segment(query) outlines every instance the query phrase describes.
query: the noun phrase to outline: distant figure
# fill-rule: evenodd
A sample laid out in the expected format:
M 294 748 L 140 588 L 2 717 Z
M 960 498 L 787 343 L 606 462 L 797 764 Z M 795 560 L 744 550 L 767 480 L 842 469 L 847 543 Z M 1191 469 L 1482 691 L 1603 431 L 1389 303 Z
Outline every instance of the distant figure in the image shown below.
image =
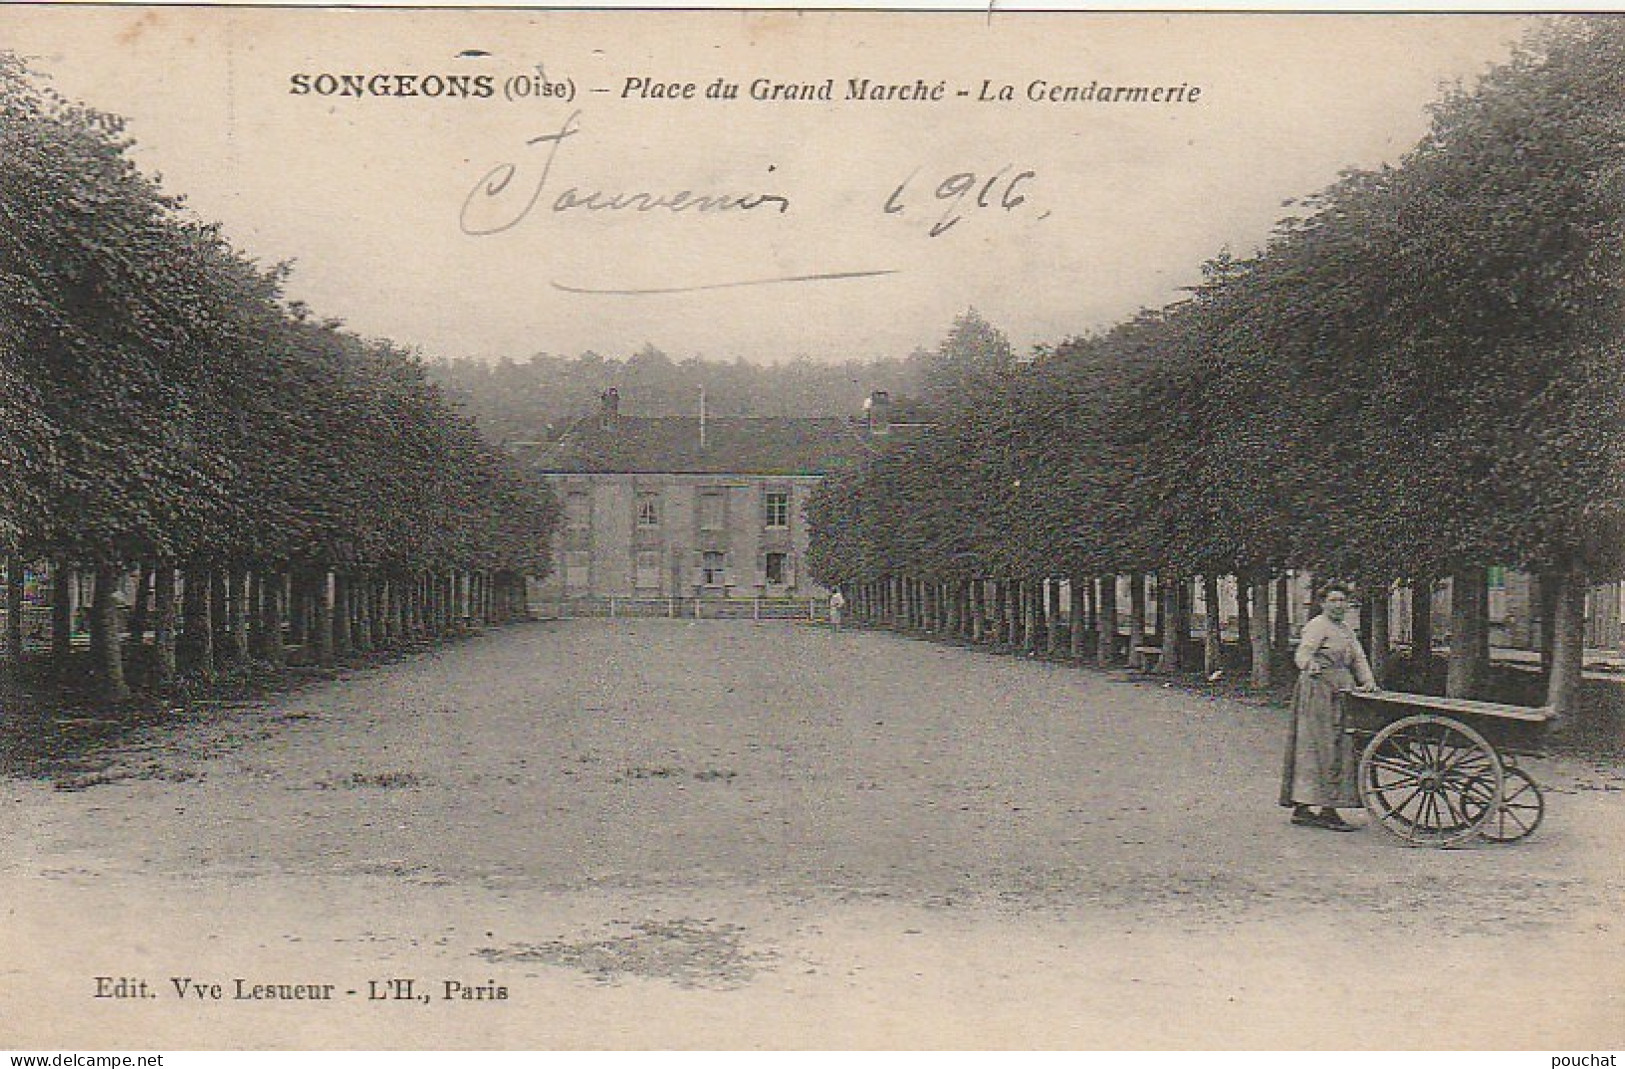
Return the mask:
M 837 632 L 841 631 L 842 619 L 842 612 L 847 601 L 838 589 L 831 593 L 829 600 L 829 618 L 832 628 Z
M 1322 612 L 1306 623 L 1294 658 L 1300 671 L 1293 699 L 1293 714 L 1285 757 L 1279 804 L 1292 807 L 1291 824 L 1340 831 L 1353 831 L 1358 827 L 1343 820 L 1336 809 L 1359 807 L 1353 744 L 1339 724 L 1336 696 L 1339 691 L 1376 689 L 1375 679 L 1357 638 L 1343 621 L 1349 605 L 1349 588 L 1339 583 L 1329 583 L 1320 594 Z

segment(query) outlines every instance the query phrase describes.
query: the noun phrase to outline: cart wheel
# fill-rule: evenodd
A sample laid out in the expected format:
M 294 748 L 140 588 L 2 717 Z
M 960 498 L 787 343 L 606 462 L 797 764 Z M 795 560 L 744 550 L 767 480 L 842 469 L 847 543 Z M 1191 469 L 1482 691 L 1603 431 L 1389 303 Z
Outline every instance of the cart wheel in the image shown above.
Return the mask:
M 1379 731 L 1361 753 L 1357 775 L 1361 800 L 1376 824 L 1409 845 L 1446 847 L 1475 836 L 1501 806 L 1504 774 L 1498 755 L 1480 734 L 1456 720 L 1429 714 L 1401 718 Z
M 1503 789 L 1501 801 L 1480 828 L 1480 835 L 1491 842 L 1502 843 L 1516 842 L 1532 834 L 1541 823 L 1544 813 L 1543 793 L 1529 774 L 1519 767 L 1508 765 L 1503 770 Z M 1474 781 L 1465 792 L 1465 804 L 1471 810 L 1487 805 L 1489 794 L 1488 784 Z

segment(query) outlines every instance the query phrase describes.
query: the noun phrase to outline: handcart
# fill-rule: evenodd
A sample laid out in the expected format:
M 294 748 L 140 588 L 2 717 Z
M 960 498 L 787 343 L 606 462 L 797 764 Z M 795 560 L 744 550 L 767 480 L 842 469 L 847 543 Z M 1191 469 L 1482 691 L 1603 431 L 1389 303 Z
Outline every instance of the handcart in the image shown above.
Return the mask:
M 1539 826 L 1544 812 L 1544 796 L 1532 777 L 1516 763 L 1516 756 L 1541 754 L 1546 734 L 1556 718 L 1556 710 L 1379 690 L 1342 692 L 1339 697 L 1343 730 L 1352 736 L 1359 757 L 1357 775 L 1359 795 L 1374 824 L 1410 845 L 1446 847 L 1477 838 L 1505 844 L 1525 838 Z

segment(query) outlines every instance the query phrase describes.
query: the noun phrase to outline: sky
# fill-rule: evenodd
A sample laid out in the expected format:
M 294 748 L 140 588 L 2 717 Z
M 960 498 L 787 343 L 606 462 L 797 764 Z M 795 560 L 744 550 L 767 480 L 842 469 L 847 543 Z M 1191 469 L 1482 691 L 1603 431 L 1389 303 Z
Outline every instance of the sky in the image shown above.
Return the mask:
M 893 358 L 936 343 L 963 309 L 974 307 L 1024 350 L 1109 325 L 1177 298 L 1221 249 L 1247 256 L 1266 240 L 1286 201 L 1319 191 L 1344 170 L 1397 161 L 1426 129 L 1426 108 L 1449 82 L 1475 77 L 1504 56 L 1530 20 L 1500 15 L 593 12 L 108 8 L 0 6 L 0 44 L 24 55 L 65 94 L 127 118 L 138 162 L 262 263 L 296 262 L 288 294 L 365 336 L 387 337 L 434 357 L 525 358 L 533 354 L 626 356 L 650 342 L 671 356 L 769 362 Z M 1161 90 L 1156 101 L 1064 100 L 1093 88 Z M 738 88 L 735 99 L 706 98 L 717 82 Z

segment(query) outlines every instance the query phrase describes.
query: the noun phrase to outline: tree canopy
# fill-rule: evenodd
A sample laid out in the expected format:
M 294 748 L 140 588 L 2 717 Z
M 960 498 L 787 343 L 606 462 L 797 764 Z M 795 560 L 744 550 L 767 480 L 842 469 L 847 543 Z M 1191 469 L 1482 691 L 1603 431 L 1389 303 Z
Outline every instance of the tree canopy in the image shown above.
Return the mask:
M 430 382 L 418 356 L 386 340 L 361 339 L 282 300 L 286 269 L 258 267 L 135 166 L 121 119 L 64 99 L 15 56 L 0 51 L 0 344 L 0 416 L 8 428 L 0 454 L 0 541 L 8 550 L 87 566 L 159 559 L 200 562 L 402 569 L 477 568 L 545 572 L 558 511 L 549 491 L 485 441 Z
M 1269 574 L 1292 566 L 1375 580 L 1441 575 L 1461 566 L 1581 567 L 1597 579 L 1620 575 L 1625 488 L 1625 323 L 1625 136 L 1625 22 L 1601 17 L 1562 20 L 1540 31 L 1478 85 L 1451 91 L 1436 104 L 1429 134 L 1395 166 L 1352 172 L 1294 207 L 1253 257 L 1215 256 L 1187 298 L 1093 336 L 1067 339 L 1026 364 L 1001 364 L 996 387 L 959 389 L 971 402 L 948 412 L 934 434 L 875 460 L 867 470 L 825 484 L 810 509 L 820 536 L 815 569 L 826 584 L 873 578 L 901 568 L 918 577 L 1144 571 Z M 984 323 L 956 322 L 939 352 L 969 352 L 998 333 Z M 841 522 L 861 534 L 830 537 Z

